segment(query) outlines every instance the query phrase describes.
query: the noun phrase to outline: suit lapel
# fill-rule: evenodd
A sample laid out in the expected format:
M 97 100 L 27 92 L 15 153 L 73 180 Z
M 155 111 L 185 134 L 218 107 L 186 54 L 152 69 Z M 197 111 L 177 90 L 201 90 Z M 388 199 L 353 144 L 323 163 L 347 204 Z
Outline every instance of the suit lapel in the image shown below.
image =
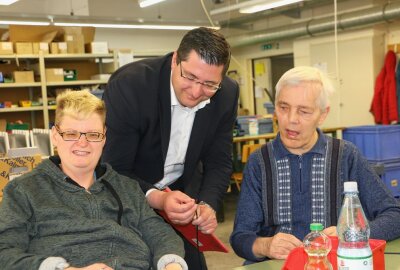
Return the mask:
M 172 53 L 168 59 L 165 63 L 161 70 L 160 82 L 159 87 L 159 112 L 161 139 L 162 151 L 164 163 L 166 158 L 170 138 L 171 120 L 171 104 L 170 87 L 171 65 Z
M 205 140 L 212 115 L 213 107 L 213 102 L 211 102 L 201 109 L 197 111 L 194 121 L 190 138 L 187 151 L 185 162 L 185 171 L 192 171 L 192 167 L 197 165 L 196 162 L 199 158 Z

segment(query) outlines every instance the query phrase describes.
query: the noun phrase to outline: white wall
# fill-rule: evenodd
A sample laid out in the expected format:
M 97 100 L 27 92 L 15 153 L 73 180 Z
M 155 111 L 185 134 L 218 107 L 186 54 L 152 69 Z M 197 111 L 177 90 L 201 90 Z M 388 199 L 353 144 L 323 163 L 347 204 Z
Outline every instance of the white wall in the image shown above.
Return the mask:
M 317 38 L 311 38 L 294 42 L 294 54 L 295 66 L 304 65 L 319 66 L 325 69 L 335 84 L 336 91 L 331 98 L 331 110 L 329 115 L 323 126 L 331 127 L 334 126 L 348 126 L 374 124 L 372 115 L 369 111 L 373 95 L 375 78 L 379 70 L 375 64 L 382 59 L 385 49 L 384 38 L 384 33 L 378 30 L 369 29 L 350 32 L 338 35 L 338 53 L 337 58 L 335 52 L 335 43 L 333 38 L 328 36 Z
M 336 92 L 331 98 L 331 111 L 323 127 L 365 125 L 374 124 L 373 117 L 369 111 L 374 89 L 375 79 L 383 65 L 387 43 L 399 43 L 399 53 L 400 51 L 400 24 L 392 24 L 363 30 L 347 31 L 338 35 L 338 56 L 335 55 L 335 42 L 333 34 L 326 35 L 318 37 L 298 39 L 292 42 L 281 42 L 279 48 L 266 51 L 261 51 L 261 45 L 255 45 L 234 50 L 234 56 L 239 60 L 242 74 L 245 79 L 241 89 L 241 98 L 243 106 L 254 112 L 253 104 L 253 97 L 250 59 L 293 53 L 295 66 L 304 65 L 317 65 L 326 69 L 335 84 Z M 338 61 L 338 69 L 336 65 L 336 57 Z
M 181 31 L 167 30 L 163 31 L 157 30 L 143 30 L 121 29 L 114 29 L 96 28 L 95 39 L 97 41 L 108 41 L 109 47 L 115 49 L 125 48 L 132 49 L 134 56 L 146 56 L 163 55 L 177 49 L 182 38 L 186 31 Z

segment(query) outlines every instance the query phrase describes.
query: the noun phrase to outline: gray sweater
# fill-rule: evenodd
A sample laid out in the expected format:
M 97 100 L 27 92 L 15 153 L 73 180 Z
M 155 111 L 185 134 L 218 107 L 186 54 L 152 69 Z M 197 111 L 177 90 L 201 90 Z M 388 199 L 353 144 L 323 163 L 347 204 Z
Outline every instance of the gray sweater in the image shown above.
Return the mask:
M 82 267 L 98 262 L 103 262 L 116 269 L 144 269 L 157 268 L 157 263 L 163 255 L 170 254 L 184 255 L 183 243 L 170 226 L 165 223 L 148 205 L 144 196 L 137 182 L 115 172 L 109 165 L 104 164 L 95 169 L 98 178 L 88 191 L 72 183 L 56 164 L 49 160 L 45 160 L 30 172 L 12 181 L 5 187 L 3 200 L 0 207 L 0 261 L 1 269 L 38 269 L 46 258 L 57 257 L 64 258 L 71 266 Z M 120 199 L 123 209 L 121 221 L 122 226 L 118 224 L 118 212 L 120 208 L 116 196 Z M 105 179 L 116 192 L 117 196 L 103 183 Z

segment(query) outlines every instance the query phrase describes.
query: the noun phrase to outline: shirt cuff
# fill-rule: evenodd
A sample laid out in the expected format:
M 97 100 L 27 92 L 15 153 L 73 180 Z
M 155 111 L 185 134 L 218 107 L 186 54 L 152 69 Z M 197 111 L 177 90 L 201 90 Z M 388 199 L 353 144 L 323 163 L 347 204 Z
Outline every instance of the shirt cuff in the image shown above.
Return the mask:
M 171 263 L 177 263 L 181 265 L 183 270 L 188 270 L 188 267 L 184 259 L 181 257 L 177 255 L 173 254 L 165 254 L 167 255 L 163 255 L 159 260 L 157 264 L 157 270 L 161 270 L 165 269 L 166 266 Z
M 150 189 L 145 193 L 145 197 L 147 198 L 149 194 L 153 192 L 154 191 L 159 190 L 155 188 L 152 188 Z
M 48 257 L 41 263 L 38 270 L 63 270 L 68 267 L 70 266 L 63 257 Z

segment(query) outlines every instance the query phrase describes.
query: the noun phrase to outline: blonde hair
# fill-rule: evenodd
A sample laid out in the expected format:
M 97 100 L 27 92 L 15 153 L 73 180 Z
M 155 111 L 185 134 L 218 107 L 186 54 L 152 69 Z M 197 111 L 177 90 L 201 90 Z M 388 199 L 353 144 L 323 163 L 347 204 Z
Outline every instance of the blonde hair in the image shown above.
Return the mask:
M 323 72 L 317 68 L 308 66 L 300 66 L 291 69 L 284 73 L 276 85 L 275 99 L 277 102 L 281 89 L 287 86 L 297 86 L 301 84 L 307 84 L 311 87 L 314 87 L 320 91 L 320 95 L 317 99 L 317 105 L 321 110 L 325 110 L 329 105 L 329 96 L 334 92 L 334 88 L 332 83 L 328 76 Z
M 87 119 L 94 113 L 98 114 L 101 118 L 104 126 L 105 126 L 105 122 L 106 110 L 105 105 L 103 101 L 92 94 L 88 90 L 84 90 L 76 91 L 68 90 L 58 95 L 56 99 L 56 103 L 55 124 L 58 125 L 62 122 L 63 117 L 68 116 L 79 120 L 83 120 Z

